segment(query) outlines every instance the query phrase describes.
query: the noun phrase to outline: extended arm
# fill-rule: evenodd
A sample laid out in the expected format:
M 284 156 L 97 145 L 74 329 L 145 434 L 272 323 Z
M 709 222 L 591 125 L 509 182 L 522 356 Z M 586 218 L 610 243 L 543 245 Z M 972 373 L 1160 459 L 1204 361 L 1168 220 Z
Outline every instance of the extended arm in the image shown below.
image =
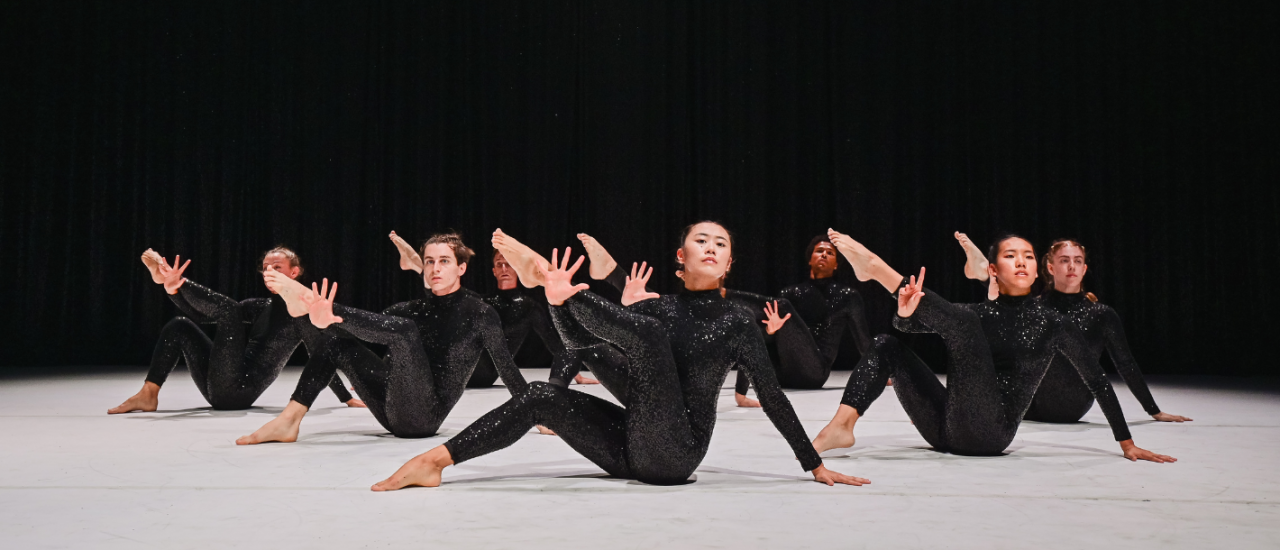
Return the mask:
M 223 318 L 240 305 L 237 301 L 194 282 L 187 280 L 170 297 L 174 304 L 187 315 L 197 322 L 210 322 L 215 318 Z
M 759 400 L 765 412 L 775 427 L 791 447 L 804 470 L 810 471 L 822 465 L 822 461 L 813 447 L 790 402 L 782 390 L 768 357 L 764 344 L 757 331 L 743 331 L 738 340 L 738 364 L 754 386 Z
M 1155 416 L 1161 412 L 1144 380 L 1140 369 L 1130 350 L 1121 320 L 1114 310 L 1108 307 L 1103 314 L 1102 322 L 1107 351 L 1120 374 L 1125 380 L 1127 385 L 1148 414 Z

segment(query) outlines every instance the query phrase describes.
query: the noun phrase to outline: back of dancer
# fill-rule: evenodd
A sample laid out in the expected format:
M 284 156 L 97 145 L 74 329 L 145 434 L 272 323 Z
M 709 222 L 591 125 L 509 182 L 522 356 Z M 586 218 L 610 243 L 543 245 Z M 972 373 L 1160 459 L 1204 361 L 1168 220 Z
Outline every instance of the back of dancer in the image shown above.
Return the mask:
M 137 411 L 155 411 L 158 406 L 158 392 L 180 360 L 184 361 L 198 389 L 215 410 L 235 410 L 249 408 L 280 374 L 291 355 L 302 342 L 305 320 L 293 319 L 280 296 L 247 299 L 239 302 L 182 277 L 191 260 L 179 266 L 180 256 L 172 266 L 157 253 L 148 249 L 142 257 L 155 282 L 162 285 L 172 301 L 185 316 L 173 319 L 162 330 L 143 389 L 118 407 L 108 410 L 109 414 Z M 278 247 L 264 253 L 261 262 L 263 273 L 274 272 L 293 280 L 302 274 L 299 256 L 289 248 Z M 345 390 L 339 378 L 332 377 L 324 381 L 341 401 L 356 408 L 364 404 Z M 212 324 L 216 326 L 216 338 L 210 339 L 196 324 Z

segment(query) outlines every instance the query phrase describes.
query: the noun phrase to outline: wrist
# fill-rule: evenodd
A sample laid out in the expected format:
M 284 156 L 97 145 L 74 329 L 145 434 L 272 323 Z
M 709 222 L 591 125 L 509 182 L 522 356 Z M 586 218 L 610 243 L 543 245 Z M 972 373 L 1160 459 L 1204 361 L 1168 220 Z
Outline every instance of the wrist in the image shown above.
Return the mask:
M 1121 446 L 1122 450 L 1127 451 L 1136 447 L 1132 439 L 1127 439 L 1129 440 L 1124 440 L 1119 442 L 1120 446 Z

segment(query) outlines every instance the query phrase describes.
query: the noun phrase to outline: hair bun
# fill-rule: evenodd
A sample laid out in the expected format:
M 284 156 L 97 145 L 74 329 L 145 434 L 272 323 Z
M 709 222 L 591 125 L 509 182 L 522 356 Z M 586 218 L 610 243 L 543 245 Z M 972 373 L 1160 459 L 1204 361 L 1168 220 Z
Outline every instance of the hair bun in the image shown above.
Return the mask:
M 1097 297 L 1094 293 L 1090 292 L 1086 292 L 1085 297 L 1092 302 L 1096 303 L 1098 302 L 1098 298 Z

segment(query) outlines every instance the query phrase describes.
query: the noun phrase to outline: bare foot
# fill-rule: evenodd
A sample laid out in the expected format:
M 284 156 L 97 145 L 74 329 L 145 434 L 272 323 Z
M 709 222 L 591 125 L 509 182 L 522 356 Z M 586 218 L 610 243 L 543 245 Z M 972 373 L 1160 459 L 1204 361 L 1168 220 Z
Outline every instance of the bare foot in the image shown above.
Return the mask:
M 856 440 L 853 433 L 853 429 L 859 416 L 855 409 L 847 405 L 841 404 L 835 417 L 824 427 L 813 441 L 813 446 L 818 453 L 837 448 L 848 448 L 854 446 Z
M 552 430 L 541 425 L 537 425 L 536 428 L 539 434 L 543 435 L 547 435 L 556 436 L 557 434 Z
M 859 242 L 845 234 L 829 229 L 828 234 L 831 241 L 851 265 L 858 280 L 863 281 L 875 280 L 891 293 L 896 292 L 902 281 L 902 276 L 892 269 L 879 257 Z
M 441 484 L 442 470 L 446 467 L 454 463 L 445 446 L 439 446 L 434 449 L 416 457 L 407 462 L 390 477 L 372 486 L 371 490 L 377 492 L 397 490 L 410 486 L 437 487 Z
M 543 276 L 537 265 L 547 268 L 550 266 L 549 262 L 531 249 L 505 233 L 499 227 L 493 234 L 491 242 L 495 249 L 499 251 L 516 272 L 521 283 L 528 289 L 543 285 Z
M 954 236 L 962 247 L 966 255 L 966 263 L 964 267 L 964 273 L 967 278 L 981 281 L 988 279 L 988 270 L 987 272 L 988 261 L 981 251 L 971 240 L 966 234 L 959 232 L 955 232 Z
M 250 435 L 241 437 L 236 440 L 236 445 L 252 445 L 267 442 L 283 442 L 288 443 L 296 441 L 299 433 L 300 423 L 308 408 L 297 402 L 291 400 L 282 413 L 276 418 L 267 423 Z
M 574 380 L 577 384 L 590 385 L 597 384 L 601 383 L 597 380 L 588 378 L 581 374 L 575 376 Z
M 128 399 L 120 405 L 114 408 L 108 409 L 108 414 L 119 414 L 137 411 L 146 412 L 153 412 L 157 410 L 158 406 L 158 393 L 160 388 L 157 384 L 150 382 L 145 382 L 143 388 L 136 394 Z
M 345 403 L 348 407 L 353 408 L 367 408 L 367 405 L 361 400 L 357 398 L 353 398 Z
M 584 233 L 579 233 L 577 236 L 584 246 L 586 253 L 590 259 L 589 272 L 590 277 L 595 280 L 603 280 L 616 269 L 617 263 L 607 251 L 594 237 Z
M 156 284 L 164 284 L 164 276 L 159 272 L 159 267 L 163 259 L 157 252 L 149 248 L 142 254 L 141 259 L 144 264 L 150 273 L 153 280 Z
M 396 247 L 400 255 L 399 264 L 402 270 L 411 271 L 422 273 L 423 267 L 421 258 L 411 245 L 393 231 L 389 235 L 390 239 Z
M 737 407 L 750 408 L 758 408 L 762 406 L 758 400 L 750 398 L 743 394 L 735 393 L 735 399 Z
M 269 290 L 276 293 L 285 301 L 289 314 L 294 317 L 300 317 L 308 314 L 308 305 L 303 297 L 312 293 L 311 289 L 306 287 L 282 273 L 272 270 L 263 271 L 264 281 Z

